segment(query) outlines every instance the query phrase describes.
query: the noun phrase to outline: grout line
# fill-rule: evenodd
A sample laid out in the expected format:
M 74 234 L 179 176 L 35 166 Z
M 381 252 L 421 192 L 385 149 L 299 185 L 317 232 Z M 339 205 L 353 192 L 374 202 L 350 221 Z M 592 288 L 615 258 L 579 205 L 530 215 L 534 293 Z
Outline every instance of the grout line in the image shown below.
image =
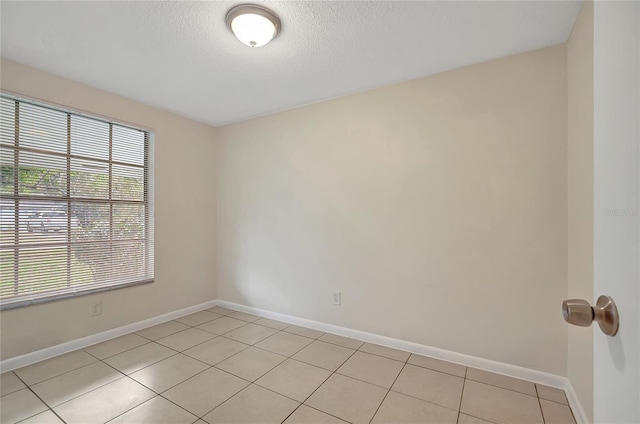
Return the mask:
M 357 352 L 357 350 L 355 350 L 336 345 L 332 346 L 337 346 L 342 348 L 345 349 L 353 351 L 346 360 L 339 365 L 335 370 L 325 368 L 321 366 L 307 362 L 301 359 L 297 358 L 293 358 L 293 354 L 290 358 L 306 364 L 309 365 L 317 367 L 327 371 L 331 372 L 332 374 L 336 372 L 338 368 L 340 368 L 344 363 L 347 360 Z M 313 344 L 313 342 L 312 342 L 304 348 L 297 352 L 296 353 L 296 354 Z M 325 342 L 318 340 L 314 340 L 314 342 L 316 342 L 325 343 Z
M 159 395 L 188 380 L 204 372 L 213 367 L 206 363 L 195 358 L 188 357 L 188 358 L 200 362 L 208 367 L 186 379 L 174 384 L 168 388 L 159 392 L 153 388 L 148 386 L 142 382 L 133 377 L 127 376 L 139 384 L 142 385 L 155 393 Z M 154 364 L 155 365 L 159 363 L 174 357 L 178 355 L 174 355 Z
M 492 421 L 491 421 L 486 418 L 479 417 L 470 413 L 466 412 L 464 413 L 460 412 L 459 415 L 465 415 L 473 417 L 483 421 L 485 421 L 492 424 L 497 424 L 496 422 Z
M 96 355 L 89 352 L 86 349 L 92 346 L 94 346 L 101 343 L 99 343 L 95 344 L 82 349 L 81 350 L 97 359 L 97 360 L 102 361 L 105 359 L 111 358 L 112 357 L 129 351 L 146 345 L 154 341 L 151 341 L 141 336 L 138 336 L 148 341 L 137 346 L 132 347 L 106 357 L 102 358 L 97 357 Z M 128 334 L 132 334 L 134 333 L 130 333 Z M 110 341 L 114 339 L 109 340 Z M 104 343 L 106 342 L 101 342 Z
M 411 363 L 407 363 L 407 365 L 434 372 L 436 372 L 447 375 L 448 376 L 465 379 L 465 377 L 457 374 L 455 374 L 448 372 L 443 371 L 438 369 L 426 367 L 424 366 Z M 465 374 L 466 376 L 466 372 L 465 370 Z
M 215 368 L 221 371 L 223 371 L 236 377 L 248 382 L 249 383 L 254 385 L 254 381 L 248 380 L 245 378 L 241 376 L 235 374 L 230 371 L 219 368 L 216 366 L 212 366 Z M 289 358 L 285 357 L 285 359 L 281 361 L 277 364 L 275 365 L 263 374 L 258 377 L 255 381 L 256 381 L 264 375 L 272 370 L 278 366 L 287 359 Z M 220 363 L 226 361 L 226 358 L 225 360 L 220 362 Z M 278 355 L 281 356 L 283 355 Z
M 161 396 L 160 394 L 155 394 L 157 395 L 145 401 L 126 411 L 113 418 L 106 422 L 104 423 L 107 424 L 113 421 L 131 411 L 155 399 L 159 397 L 163 399 L 168 401 L 193 416 L 197 416 L 196 415 L 182 407 Z M 196 420 L 192 423 L 195 423 L 200 418 L 196 418 Z
M 369 421 L 369 423 L 371 423 L 377 414 L 380 408 L 386 399 L 392 388 L 403 371 L 407 365 L 410 357 L 410 354 L 405 361 L 400 371 L 397 375 L 385 394 L 385 395 L 380 403 L 376 409 L 376 410 Z
M 121 375 L 119 376 L 113 380 L 104 383 L 91 389 L 75 395 L 56 405 L 49 405 L 49 404 L 45 402 L 49 408 L 53 409 L 78 398 L 85 394 L 86 394 L 101 388 L 107 385 L 115 382 L 127 376 L 123 374 L 119 371 L 115 370 L 117 372 Z
M 149 341 L 150 342 L 156 342 L 156 340 L 158 340 L 162 338 L 167 337 L 182 331 L 187 330 L 185 329 L 181 329 L 183 330 L 179 330 L 173 333 L 168 334 L 164 336 L 156 338 L 157 339 L 151 339 L 148 337 L 146 337 L 136 333 L 133 333 L 135 334 Z M 132 334 L 132 333 L 128 333 L 131 334 Z
M 185 352 L 193 348 L 187 349 L 181 353 L 189 357 L 204 363 L 210 366 L 210 367 L 214 367 L 218 364 L 245 350 L 252 346 L 246 344 L 220 335 L 214 338 L 193 347 L 196 347 L 208 342 L 221 338 L 245 345 L 242 349 L 223 359 L 217 362 L 213 365 L 207 362 L 195 357 L 190 354 Z
M 50 358 L 45 360 L 16 369 L 6 372 L 13 372 L 24 384 L 28 386 L 32 386 L 52 379 L 64 374 L 80 369 L 88 365 L 93 364 L 101 360 L 86 352 L 81 349 L 79 349 L 68 353 L 64 355 L 67 355 L 76 352 L 82 351 L 83 352 L 95 359 L 95 361 L 90 362 L 84 365 L 78 366 L 51 377 L 49 377 L 40 381 L 35 382 L 29 385 L 21 379 L 16 371 L 19 371 L 37 364 L 41 364 L 43 362 L 51 360 L 59 357 Z
M 230 317 L 224 316 L 230 319 L 238 321 L 243 323 L 243 324 L 230 330 L 224 332 L 223 334 L 215 333 L 212 331 L 207 330 L 203 328 L 200 328 L 200 326 L 217 320 L 224 317 L 217 318 L 215 319 L 202 324 L 199 324 L 199 326 L 193 327 L 191 328 L 195 328 L 200 330 L 205 331 L 211 334 L 220 335 L 226 334 L 233 331 L 246 326 L 251 323 L 245 321 Z
M 243 379 L 242 378 L 223 370 L 216 368 L 219 371 L 221 371 L 231 375 L 234 377 L 239 378 L 249 383 L 246 386 L 234 393 L 230 396 L 221 402 L 216 406 L 213 409 L 209 410 L 201 416 L 199 416 L 199 419 L 203 419 L 204 421 L 203 417 L 207 415 L 223 405 L 238 394 L 246 389 L 251 386 L 252 383 L 247 380 Z
M 445 409 L 456 412 L 460 412 L 455 409 L 440 404 L 411 395 L 401 392 L 395 390 L 389 389 L 389 391 L 405 396 L 427 403 L 438 406 Z
M 303 327 L 296 325 L 289 325 L 283 329 L 281 330 L 290 334 L 297 335 L 304 337 L 310 338 L 314 340 L 317 340 L 325 334 L 327 334 L 318 330 L 315 330 L 311 329 L 309 330 L 317 331 L 321 333 L 320 335 L 316 337 L 304 336 L 300 334 L 291 332 L 286 330 L 292 327 L 305 328 L 307 327 Z
M 122 415 L 126 413 L 140 405 L 144 403 L 146 403 L 146 401 L 127 409 L 120 414 L 118 416 Z M 79 397 L 96 390 L 99 388 L 97 388 L 86 392 L 79 396 L 75 398 L 74 399 L 80 398 Z M 125 375 L 123 378 L 128 378 L 135 383 L 142 384 L 138 382 L 134 379 Z M 118 379 L 113 382 L 121 380 L 122 378 Z M 102 387 L 106 386 L 107 385 L 103 385 Z M 146 386 L 142 386 L 145 387 L 146 389 Z M 151 391 L 154 393 L 156 392 Z M 154 397 L 150 398 L 153 399 L 153 398 Z
M 55 406 L 52 406 L 51 409 L 59 407 L 80 397 L 86 394 L 90 393 L 108 385 L 116 382 L 124 378 L 128 378 L 128 376 L 127 375 L 123 375 L 113 380 L 92 389 L 91 389 L 77 395 Z M 134 379 L 130 379 L 133 381 L 137 383 Z
M 311 406 L 307 404 L 300 404 L 298 408 L 296 408 L 296 410 L 300 408 L 299 407 L 304 405 L 305 407 L 318 411 L 322 413 L 330 416 L 345 422 L 349 424 L 352 424 L 352 422 L 345 419 L 332 414 L 325 411 L 323 411 L 315 407 Z
M 531 397 L 538 398 L 537 394 L 536 395 L 532 395 L 528 393 L 525 393 L 520 391 L 507 388 L 493 384 L 464 377 L 466 381 L 467 380 L 480 384 L 488 385 L 489 386 L 498 388 L 503 390 L 507 390 L 513 392 Z M 535 383 L 531 382 L 529 382 L 533 384 Z M 462 377 L 456 376 L 460 378 Z M 447 374 L 450 375 L 452 374 Z M 527 380 L 522 380 L 525 381 Z M 537 389 L 536 392 L 537 393 Z
M 213 335 L 215 336 L 202 342 L 196 344 L 192 346 L 188 347 L 181 351 L 179 351 L 174 348 L 158 343 L 160 345 L 168 348 L 178 352 L 178 353 L 182 353 L 187 352 L 186 351 L 201 345 L 215 339 L 219 337 L 218 335 Z M 213 333 L 208 333 L 211 334 Z M 193 358 L 196 359 L 198 358 Z
M 358 348 L 350 347 L 334 342 L 326 340 L 321 340 L 323 339 L 319 338 L 323 336 L 320 336 L 317 340 L 322 342 L 331 344 L 345 348 L 350 349 L 357 351 L 359 351 L 360 347 L 362 347 L 365 343 L 366 342 L 361 342 L 361 344 Z M 332 334 L 330 333 L 323 333 L 326 334 Z M 353 340 L 357 340 L 355 339 L 350 339 Z M 364 352 L 362 353 L 366 353 L 368 352 Z M 336 336 L 338 335 L 333 335 Z M 338 336 L 341 337 L 343 336 Z
M 224 400 L 218 405 L 212 409 L 208 411 L 201 416 L 199 416 L 195 413 L 184 408 L 179 405 L 166 397 L 162 395 L 178 385 L 166 390 L 158 395 L 172 403 L 173 403 L 188 411 L 191 414 L 198 417 L 200 419 L 215 409 L 220 406 L 233 397 L 251 385 L 251 383 L 244 379 L 241 379 L 248 382 L 249 384 L 236 392 L 229 397 Z M 240 378 L 228 372 L 212 366 L 209 369 L 203 370 L 200 374 L 213 368 L 218 371 L 225 373 L 237 378 Z M 181 384 L 196 376 L 194 376 L 178 384 Z
M 310 407 L 312 406 L 306 405 L 306 401 L 321 387 L 335 374 L 337 370 L 347 362 L 358 350 L 354 350 L 343 362 L 338 365 L 335 370 L 331 371 L 331 373 L 314 391 L 308 396 L 306 397 L 304 401 L 299 404 L 283 421 L 283 423 L 286 419 L 303 405 Z M 328 415 L 335 416 L 324 411 L 311 407 L 315 409 Z M 342 420 L 347 421 L 340 417 L 335 417 Z M 317 339 L 313 341 L 321 341 Z M 330 371 L 330 370 L 325 369 L 326 371 Z M 313 365 L 312 363 L 307 365 Z M 302 360 L 298 362 L 303 362 Z M 312 343 L 309 344 L 308 346 Z M 345 346 L 340 346 L 343 347 Z M 320 368 L 322 367 L 317 367 Z
M 372 355 L 391 360 L 404 363 L 407 363 L 411 355 L 410 353 L 406 360 L 402 360 L 391 358 L 390 357 L 374 353 L 368 352 L 362 350 L 360 349 L 368 343 L 363 343 L 363 344 L 360 348 L 356 349 L 359 352 L 366 354 Z M 391 349 L 393 348 L 388 348 Z
M 14 372 L 23 368 L 11 371 L 8 372 L 12 372 L 26 385 L 24 386 L 30 387 L 45 382 L 63 375 L 83 368 L 87 366 L 92 365 L 100 361 L 100 359 L 96 358 L 92 355 L 88 354 L 97 360 L 94 361 L 79 367 L 63 372 L 52 377 L 47 378 L 43 380 L 29 384 L 25 383 L 23 379 L 19 377 L 19 375 Z M 31 364 L 34 365 L 36 364 Z
M 461 394 L 460 399 L 458 410 L 457 419 L 456 424 L 459 424 L 459 422 L 461 411 L 461 407 L 464 395 L 464 390 L 466 383 L 466 377 L 463 381 L 463 385 Z M 465 371 L 465 377 L 466 375 L 466 369 Z
M 543 419 L 543 423 L 547 422 L 546 421 L 544 415 L 543 409 L 542 408 L 540 399 L 539 394 L 537 388 L 537 387 L 534 383 L 534 388 L 536 392 L 536 398 L 538 402 L 540 410 L 541 415 Z
M 30 385 L 26 384 L 26 382 L 16 374 L 14 373 L 19 380 L 26 386 L 25 388 L 29 390 L 32 394 L 38 398 L 47 409 L 46 409 L 23 419 L 22 421 L 26 420 L 46 411 L 47 410 L 49 410 L 64 423 L 67 423 L 58 414 L 57 412 L 53 410 L 53 407 L 52 407 L 46 402 L 34 391 Z M 16 392 L 12 392 L 12 393 L 16 393 L 17 391 Z
M 546 401 L 555 403 L 561 405 L 567 406 L 571 407 L 570 406 L 568 403 L 568 401 L 564 402 L 557 401 L 555 400 L 542 397 L 538 396 L 541 400 L 545 400 Z

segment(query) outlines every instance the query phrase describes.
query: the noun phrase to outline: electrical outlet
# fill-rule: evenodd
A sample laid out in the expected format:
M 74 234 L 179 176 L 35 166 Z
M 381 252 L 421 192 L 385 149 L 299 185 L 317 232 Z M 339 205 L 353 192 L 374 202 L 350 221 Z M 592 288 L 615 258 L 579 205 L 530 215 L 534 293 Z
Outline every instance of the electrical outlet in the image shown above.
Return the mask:
M 341 305 L 341 292 L 339 291 L 334 291 L 333 294 L 333 305 Z
M 96 301 L 91 304 L 91 317 L 95 317 L 96 316 L 101 315 L 102 311 L 102 302 L 100 301 Z

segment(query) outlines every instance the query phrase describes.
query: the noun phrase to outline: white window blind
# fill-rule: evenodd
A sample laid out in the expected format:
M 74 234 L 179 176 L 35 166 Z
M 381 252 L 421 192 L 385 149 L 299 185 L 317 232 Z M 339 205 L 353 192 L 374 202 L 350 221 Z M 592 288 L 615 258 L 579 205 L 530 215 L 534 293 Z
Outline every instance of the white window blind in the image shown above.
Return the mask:
M 0 112 L 0 310 L 153 281 L 153 201 L 152 134 L 140 129 L 2 94 Z

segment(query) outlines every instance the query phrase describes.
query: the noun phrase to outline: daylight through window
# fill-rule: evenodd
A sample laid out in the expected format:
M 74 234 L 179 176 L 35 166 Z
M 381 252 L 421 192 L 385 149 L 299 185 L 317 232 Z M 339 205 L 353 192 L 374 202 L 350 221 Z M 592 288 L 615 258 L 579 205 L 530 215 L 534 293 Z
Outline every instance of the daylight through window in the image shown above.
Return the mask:
M 0 310 L 40 302 L 153 281 L 152 134 L 146 131 L 88 116 L 4 95 L 0 99 L 0 160 L 1 170 L 0 193 Z

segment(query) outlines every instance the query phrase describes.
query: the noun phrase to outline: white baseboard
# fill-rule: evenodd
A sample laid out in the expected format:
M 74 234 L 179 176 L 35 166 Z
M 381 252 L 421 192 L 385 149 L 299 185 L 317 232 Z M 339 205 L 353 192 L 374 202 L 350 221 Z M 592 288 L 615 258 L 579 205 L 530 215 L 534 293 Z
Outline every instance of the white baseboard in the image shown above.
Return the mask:
M 569 404 L 572 410 L 575 419 L 577 424 L 588 424 L 589 420 L 581 403 L 570 380 L 566 378 L 566 385 L 565 390 Z
M 571 383 L 567 378 L 536 370 L 415 343 L 357 330 L 243 305 L 221 300 L 213 300 L 106 331 L 19 356 L 0 361 L 0 370 L 3 372 L 12 370 L 114 338 L 209 308 L 219 306 L 268 318 L 321 331 L 435 358 L 545 385 L 565 390 L 568 400 L 578 424 L 588 424 L 588 419 Z
M 553 387 L 565 389 L 567 378 L 540 371 L 473 356 L 397 339 L 343 327 L 270 311 L 221 300 L 218 300 L 218 305 L 227 308 L 285 322 L 291 324 L 310 328 L 388 347 L 435 358 L 508 376 L 526 380 Z
M 227 308 L 285 322 L 291 324 L 310 328 L 388 347 L 431 357 L 515 378 L 522 379 L 565 390 L 569 404 L 574 414 L 577 424 L 588 424 L 589 421 L 569 379 L 565 377 L 527 368 L 464 354 L 370 333 L 275 312 L 225 301 L 218 299 L 218 305 Z
M 171 320 L 209 308 L 216 306 L 218 302 L 213 300 L 164 314 L 151 318 L 99 333 L 77 339 L 57 345 L 1 361 L 0 362 L 0 371 L 3 372 L 19 368 L 47 359 L 77 350 L 98 343 L 105 341 Z

